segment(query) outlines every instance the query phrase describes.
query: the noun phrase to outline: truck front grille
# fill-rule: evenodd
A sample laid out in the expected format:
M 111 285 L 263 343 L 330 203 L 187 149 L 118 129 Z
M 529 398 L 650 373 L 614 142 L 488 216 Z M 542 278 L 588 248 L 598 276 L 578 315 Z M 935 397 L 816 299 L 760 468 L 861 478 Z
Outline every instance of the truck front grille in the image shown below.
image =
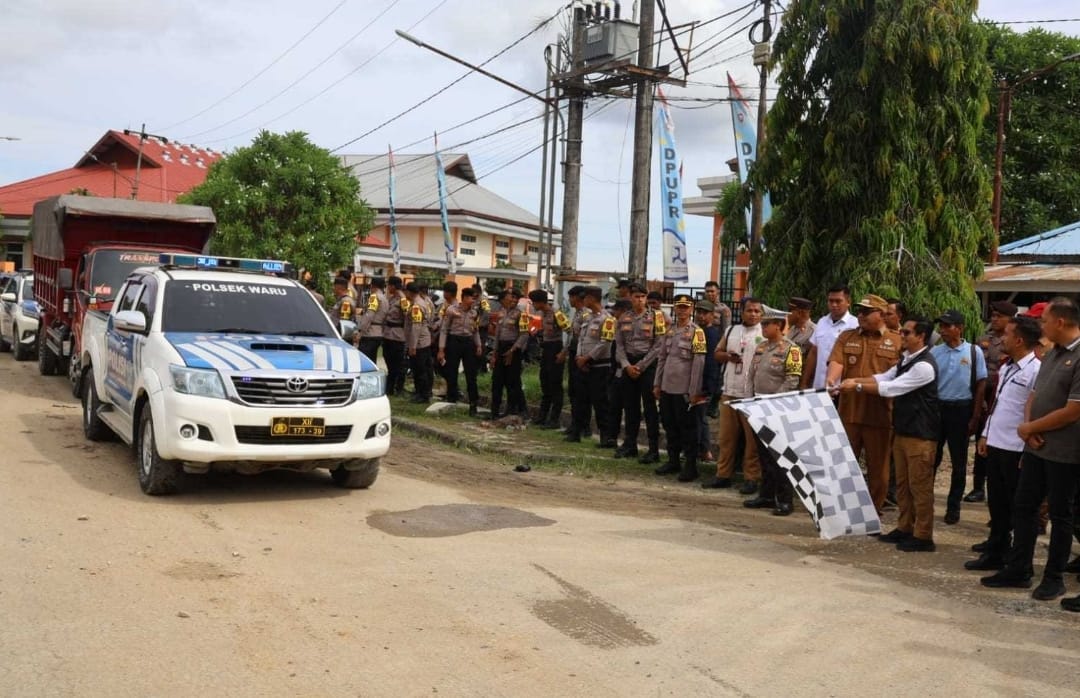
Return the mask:
M 334 426 L 327 426 L 325 436 L 321 437 L 307 436 L 292 437 L 272 436 L 269 426 L 235 426 L 235 433 L 238 442 L 246 444 L 273 445 L 299 445 L 338 444 L 346 442 L 351 434 L 352 425 L 338 425 Z
M 311 379 L 307 381 L 307 389 L 299 393 L 289 389 L 290 378 L 273 378 L 234 376 L 231 381 L 240 399 L 247 404 L 262 406 L 325 406 L 342 405 L 348 402 L 352 395 L 354 383 L 353 379 Z

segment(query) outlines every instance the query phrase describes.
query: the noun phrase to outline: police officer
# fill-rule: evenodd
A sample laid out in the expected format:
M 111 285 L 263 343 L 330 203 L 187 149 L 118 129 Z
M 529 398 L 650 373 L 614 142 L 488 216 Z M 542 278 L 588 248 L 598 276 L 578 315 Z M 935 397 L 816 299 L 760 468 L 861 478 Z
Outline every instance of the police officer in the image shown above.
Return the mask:
M 423 298 L 418 284 L 411 282 L 404 289 L 410 304 L 406 332 L 406 348 L 412 367 L 414 386 L 414 395 L 411 401 L 415 403 L 428 403 L 432 398 L 433 372 L 431 348 L 432 344 L 432 335 L 430 329 L 430 324 L 433 308 L 429 300 Z
M 387 394 L 391 396 L 404 390 L 405 372 L 405 322 L 411 304 L 404 294 L 401 277 L 392 276 L 387 279 L 388 294 L 387 299 L 387 310 L 383 331 L 383 353 L 387 368 Z
M 584 291 L 584 305 L 590 312 L 583 325 L 579 339 L 575 361 L 583 379 L 580 396 L 581 404 L 580 421 L 575 421 L 567 441 L 580 441 L 580 435 L 587 427 L 594 411 L 600 438 L 600 446 L 606 448 L 615 447 L 618 426 L 611 424 L 607 390 L 612 376 L 611 358 L 616 331 L 616 321 L 603 307 L 603 290 L 597 286 L 585 286 Z
M 660 353 L 661 339 L 668 331 L 664 314 L 646 306 L 647 292 L 644 286 L 635 283 L 630 286 L 631 309 L 620 318 L 617 325 L 615 358 L 621 373 L 619 394 L 625 417 L 623 444 L 615 452 L 615 458 L 638 456 L 637 441 L 643 410 L 650 450 L 638 460 L 643 463 L 659 462 L 659 417 L 653 389 L 657 359 Z
M 532 423 L 547 428 L 558 429 L 563 405 L 562 366 L 557 359 L 563 350 L 563 333 L 570 328 L 570 321 L 563 312 L 551 306 L 547 292 L 541 289 L 537 289 L 530 292 L 528 296 L 533 305 L 534 310 L 541 315 L 540 341 L 542 349 L 540 371 L 540 380 L 542 395 L 540 408 Z
M 801 351 L 798 345 L 784 336 L 785 320 L 784 315 L 776 314 L 764 317 L 761 324 L 764 341 L 756 347 L 751 363 L 748 381 L 754 396 L 774 394 L 797 390 L 803 369 Z M 784 471 L 764 444 L 759 443 L 757 451 L 762 467 L 762 484 L 758 495 L 743 502 L 745 508 L 762 508 L 773 507 L 773 515 L 788 516 L 792 510 L 793 488 Z
M 697 479 L 698 437 L 699 411 L 704 410 L 708 398 L 701 392 L 707 346 L 704 331 L 691 320 L 694 303 L 690 295 L 678 294 L 674 300 L 675 321 L 671 329 L 660 337 L 657 366 L 653 380 L 653 396 L 659 401 L 667 440 L 668 463 L 653 472 L 660 475 L 679 472 L 677 479 L 683 483 Z M 685 466 L 680 466 L 680 454 L 685 454 Z
M 582 415 L 583 404 L 581 397 L 584 390 L 585 378 L 577 366 L 576 359 L 580 336 L 584 327 L 588 321 L 591 312 L 585 305 L 585 287 L 579 285 L 568 289 L 568 303 L 575 311 L 570 329 L 568 346 L 559 354 L 558 362 L 568 364 L 567 393 L 571 408 L 571 425 L 564 439 L 566 441 L 580 441 L 582 435 L 591 435 L 588 426 L 588 418 Z M 586 423 L 584 428 L 576 428 L 580 423 Z
M 373 361 L 377 360 L 377 353 L 382 343 L 383 335 L 383 328 L 389 307 L 385 294 L 386 282 L 382 277 L 374 277 L 371 282 L 371 289 L 366 308 L 359 317 L 357 334 L 359 335 L 359 350 Z
M 491 303 L 480 284 L 477 283 L 472 286 L 474 293 L 474 303 L 478 313 L 479 330 L 481 342 L 486 353 L 489 346 L 489 332 L 492 308 Z M 479 362 L 479 372 L 487 373 L 488 369 L 488 365 L 486 361 Z
M 526 407 L 521 379 L 522 373 L 522 357 L 529 339 L 529 317 L 517 307 L 519 298 L 513 290 L 507 289 L 497 294 L 501 309 L 498 315 L 493 317 L 495 328 L 495 346 L 490 363 L 492 371 L 492 384 L 491 409 L 493 418 L 500 417 L 504 387 L 507 395 L 507 414 L 524 414 Z
M 348 292 L 349 288 L 349 283 L 347 278 L 338 276 L 334 279 L 333 286 L 333 291 L 335 298 L 335 302 L 330 311 L 330 318 L 340 334 L 342 331 L 341 321 L 354 321 L 354 303 Z
M 460 300 L 446 309 L 440 330 L 437 359 L 447 383 L 447 402 L 456 402 L 461 398 L 458 383 L 459 367 L 463 364 L 469 401 L 469 416 L 476 416 L 478 400 L 477 376 L 479 360 L 483 353 L 483 346 L 480 339 L 477 311 L 473 287 L 462 289 Z
M 813 304 L 809 299 L 798 297 L 790 297 L 788 303 L 789 310 L 786 337 L 799 347 L 802 357 L 807 357 L 812 344 L 811 340 L 816 330 L 816 324 L 811 320 L 810 313 Z

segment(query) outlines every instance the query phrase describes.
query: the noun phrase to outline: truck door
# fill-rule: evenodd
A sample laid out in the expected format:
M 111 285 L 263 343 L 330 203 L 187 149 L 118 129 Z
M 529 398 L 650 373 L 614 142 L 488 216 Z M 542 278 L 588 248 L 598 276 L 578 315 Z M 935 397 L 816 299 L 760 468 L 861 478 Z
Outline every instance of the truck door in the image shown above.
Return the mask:
M 125 286 L 120 302 L 110 314 L 107 324 L 105 343 L 107 362 L 105 378 L 105 388 L 108 401 L 125 414 L 131 414 L 134 389 L 139 369 L 138 363 L 141 358 L 142 343 L 145 339 L 142 335 L 115 329 L 112 321 L 116 312 L 127 310 L 140 310 L 138 303 L 145 290 L 142 283 L 132 280 Z
M 15 303 L 11 303 L 0 301 L 0 334 L 4 337 L 8 336 L 11 332 L 12 326 L 12 319 L 15 308 Z M 0 294 L 7 293 L 16 293 L 18 289 L 17 282 L 19 277 L 13 277 L 5 282 L 0 282 Z

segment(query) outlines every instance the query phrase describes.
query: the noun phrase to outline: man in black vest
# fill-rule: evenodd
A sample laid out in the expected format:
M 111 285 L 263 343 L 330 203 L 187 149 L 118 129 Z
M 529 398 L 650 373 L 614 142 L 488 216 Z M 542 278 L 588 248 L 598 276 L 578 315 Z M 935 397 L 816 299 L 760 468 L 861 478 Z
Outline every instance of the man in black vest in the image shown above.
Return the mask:
M 936 549 L 933 541 L 934 467 L 940 418 L 940 408 L 937 396 L 937 366 L 926 345 L 932 329 L 930 322 L 922 318 L 911 318 L 904 323 L 901 333 L 904 351 L 899 363 L 884 373 L 865 378 L 845 379 L 840 386 L 842 391 L 865 392 L 893 399 L 893 440 L 892 454 L 896 467 L 896 481 L 899 512 L 897 528 L 878 538 L 883 542 L 894 544 L 903 552 L 931 552 Z

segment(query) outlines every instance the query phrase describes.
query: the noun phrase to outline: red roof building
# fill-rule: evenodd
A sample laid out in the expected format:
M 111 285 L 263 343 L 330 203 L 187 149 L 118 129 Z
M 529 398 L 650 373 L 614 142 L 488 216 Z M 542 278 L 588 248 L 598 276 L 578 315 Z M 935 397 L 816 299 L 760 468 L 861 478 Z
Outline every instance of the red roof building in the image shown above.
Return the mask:
M 204 181 L 210 165 L 222 157 L 221 152 L 149 137 L 140 145 L 139 135 L 110 130 L 70 168 L 9 184 L 0 187 L 0 261 L 12 262 L 16 268 L 28 267 L 30 262 L 29 223 L 34 203 L 48 197 L 76 192 L 104 197 L 133 198 L 141 201 L 174 203 L 178 196 L 189 191 Z

